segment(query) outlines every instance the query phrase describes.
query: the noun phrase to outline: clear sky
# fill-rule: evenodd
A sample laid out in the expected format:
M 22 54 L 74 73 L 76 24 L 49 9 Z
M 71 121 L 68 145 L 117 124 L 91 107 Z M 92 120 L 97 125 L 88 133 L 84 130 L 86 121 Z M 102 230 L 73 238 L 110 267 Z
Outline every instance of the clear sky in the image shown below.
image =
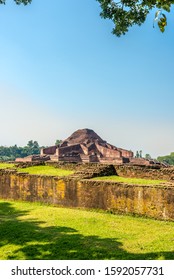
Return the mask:
M 77 129 L 86 128 L 92 129 L 105 140 L 113 145 L 134 151 L 142 150 L 144 154 L 148 153 L 153 157 L 164 155 L 174 152 L 174 59 L 174 11 L 169 16 L 166 31 L 163 35 L 157 27 L 153 28 L 154 13 L 150 14 L 145 24 L 140 27 L 133 27 L 126 36 L 118 38 L 111 34 L 112 22 L 99 18 L 100 8 L 97 0 L 51 0 L 33 0 L 33 4 L 26 6 L 16 6 L 12 0 L 8 0 L 6 5 L 0 5 L 0 118 L 1 122 L 0 139 L 0 145 L 12 145 L 25 146 L 30 139 L 38 141 L 40 145 L 54 145 L 56 139 L 65 139 Z

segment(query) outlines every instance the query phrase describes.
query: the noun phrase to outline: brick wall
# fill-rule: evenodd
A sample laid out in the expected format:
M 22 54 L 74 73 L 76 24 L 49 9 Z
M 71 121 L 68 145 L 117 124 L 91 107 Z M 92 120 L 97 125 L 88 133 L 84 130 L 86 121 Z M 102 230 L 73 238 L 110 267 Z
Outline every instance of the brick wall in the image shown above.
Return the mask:
M 156 179 L 171 180 L 174 176 L 174 167 L 165 168 L 161 168 L 157 166 L 142 166 L 120 165 L 116 165 L 115 168 L 119 176 L 134 178 L 143 178 Z
M 16 173 L 15 171 L 5 170 L 0 170 L 0 198 L 35 202 L 36 201 L 47 203 L 55 204 L 67 207 L 76 207 L 93 208 L 107 210 L 114 212 L 138 214 L 139 215 L 143 215 L 160 219 L 174 220 L 174 187 L 170 186 L 139 186 L 113 182 L 94 181 L 85 179 L 81 180 L 68 177 L 64 178 L 60 178 L 51 176 L 43 176 L 31 175 L 24 173 Z

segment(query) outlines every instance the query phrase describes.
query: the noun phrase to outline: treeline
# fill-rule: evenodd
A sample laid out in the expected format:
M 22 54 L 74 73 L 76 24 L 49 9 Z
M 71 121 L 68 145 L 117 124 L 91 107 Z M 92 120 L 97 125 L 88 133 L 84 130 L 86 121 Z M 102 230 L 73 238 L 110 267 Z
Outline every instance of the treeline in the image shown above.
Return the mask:
M 164 156 L 160 156 L 156 159 L 161 162 L 166 162 L 167 164 L 174 165 L 174 152 L 173 152 L 169 155 Z
M 37 141 L 29 140 L 31 141 L 28 141 L 27 145 L 23 147 L 19 147 L 16 145 L 8 147 L 4 146 L 0 146 L 0 161 L 12 161 L 19 157 L 21 158 L 25 157 L 29 155 L 38 154 L 40 154 L 40 149 L 39 145 Z
M 31 141 L 28 141 L 27 145 L 23 147 L 19 147 L 16 145 L 8 147 L 4 146 L 0 146 L 0 161 L 13 161 L 17 158 L 21 158 L 25 157 L 29 155 L 40 154 L 40 149 L 45 147 L 39 145 L 37 141 L 29 140 Z M 173 151 L 170 155 L 156 157 L 159 162 L 164 162 L 170 165 L 174 165 L 174 153 Z M 138 158 L 142 157 L 142 151 L 137 151 L 135 155 L 136 158 Z M 56 140 L 55 143 L 55 145 L 59 145 L 62 141 L 60 140 Z M 145 158 L 150 159 L 151 159 L 151 157 L 148 153 L 147 155 L 146 153 Z

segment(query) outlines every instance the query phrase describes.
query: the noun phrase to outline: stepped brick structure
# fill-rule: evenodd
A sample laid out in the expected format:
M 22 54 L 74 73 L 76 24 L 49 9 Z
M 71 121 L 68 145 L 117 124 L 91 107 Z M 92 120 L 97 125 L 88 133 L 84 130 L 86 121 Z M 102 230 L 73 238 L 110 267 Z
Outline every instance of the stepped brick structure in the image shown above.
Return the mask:
M 108 143 L 102 139 L 91 129 L 80 129 L 75 131 L 72 135 L 63 141 L 60 145 L 56 146 L 52 146 L 47 148 L 42 148 L 40 156 L 41 157 L 49 156 L 52 161 L 76 162 L 93 162 L 106 163 L 121 164 L 127 162 L 129 162 L 132 157 L 133 159 L 133 152 L 120 148 L 118 148 Z

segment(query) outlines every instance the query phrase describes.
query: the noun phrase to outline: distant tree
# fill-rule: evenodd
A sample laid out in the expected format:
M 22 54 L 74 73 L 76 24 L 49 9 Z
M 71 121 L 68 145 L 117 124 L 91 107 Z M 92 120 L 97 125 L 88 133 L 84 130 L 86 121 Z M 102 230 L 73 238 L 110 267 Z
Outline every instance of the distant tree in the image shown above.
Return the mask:
M 167 20 L 165 12 L 170 12 L 171 7 L 174 3 L 174 0 L 120 0 L 122 1 L 114 0 L 95 0 L 99 2 L 102 10 L 101 14 L 100 14 L 102 18 L 107 19 L 105 18 L 112 20 L 114 24 L 113 32 L 116 36 L 120 36 L 128 32 L 129 28 L 135 25 L 140 25 L 144 23 L 146 19 L 148 14 L 151 10 L 155 8 L 156 12 L 154 18 L 154 22 L 157 22 L 159 28 L 161 32 L 164 32 L 167 24 Z
M 145 154 L 145 158 L 149 160 L 151 159 L 151 158 L 150 154 Z
M 139 157 L 142 158 L 142 150 L 140 150 L 139 153 Z
M 136 151 L 135 159 L 136 158 L 142 158 L 142 150 L 138 151 Z
M 22 150 L 24 150 L 20 147 L 16 147 L 18 146 L 16 145 L 8 147 L 0 146 L 0 160 L 5 161 L 15 160 L 15 158 L 20 157 L 22 157 Z
M 10 155 L 10 153 L 7 147 L 1 146 L 0 147 L 0 160 L 4 161 L 2 160 L 8 160 L 8 159 Z
M 0 146 L 0 160 L 3 161 L 14 161 L 16 158 L 21 157 L 21 158 L 25 157 L 29 155 L 38 154 L 40 154 L 40 149 L 39 145 L 37 141 L 30 140 L 26 146 L 22 147 L 18 147 L 16 144 L 13 146 L 8 147 L 4 146 Z
M 174 153 L 173 151 L 170 155 L 162 156 L 157 157 L 157 160 L 161 162 L 165 162 L 171 165 L 174 165 Z
M 63 140 L 58 140 L 58 138 L 55 142 L 55 145 L 60 145 L 62 141 Z
M 28 141 L 27 146 L 31 149 L 33 146 L 33 140 L 29 140 L 31 141 Z
M 136 153 L 135 158 L 139 158 L 140 156 L 138 151 L 136 151 Z
M 27 153 L 31 155 L 35 154 L 39 154 L 40 153 L 40 149 L 39 145 L 37 141 L 30 140 L 25 148 L 26 148 Z

